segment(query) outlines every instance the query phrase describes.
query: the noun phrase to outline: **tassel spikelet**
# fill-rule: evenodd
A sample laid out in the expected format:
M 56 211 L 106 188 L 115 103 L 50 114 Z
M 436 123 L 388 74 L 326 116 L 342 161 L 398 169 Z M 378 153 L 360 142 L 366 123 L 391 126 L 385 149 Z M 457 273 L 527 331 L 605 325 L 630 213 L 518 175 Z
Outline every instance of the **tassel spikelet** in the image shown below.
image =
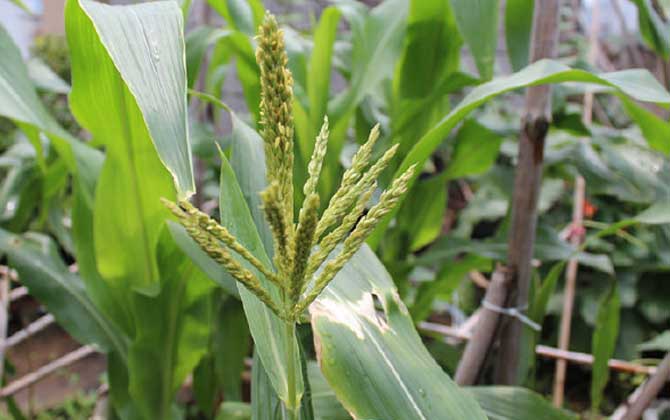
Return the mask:
M 261 98 L 260 109 L 260 117 L 261 135 L 264 140 L 268 179 L 269 183 L 275 182 L 279 185 L 278 195 L 289 220 L 293 220 L 293 143 L 294 125 L 292 113 L 293 89 L 293 79 L 288 67 L 288 59 L 285 49 L 283 32 L 279 27 L 274 16 L 268 14 L 259 29 L 256 59 L 260 69 Z
M 256 58 L 261 71 L 261 134 L 264 140 L 268 186 L 261 194 L 262 206 L 274 240 L 274 267 L 267 267 L 238 241 L 227 229 L 187 202 L 173 203 L 167 200 L 163 201 L 198 245 L 276 314 L 287 323 L 297 322 L 302 313 L 319 295 L 342 268 L 360 248 L 379 221 L 397 205 L 415 172 L 415 166 L 411 167 L 394 181 L 381 195 L 379 202 L 365 214 L 366 207 L 377 187 L 377 179 L 393 158 L 397 150 L 397 145 L 388 150 L 376 162 L 371 163 L 373 148 L 380 134 L 379 124 L 373 128 L 368 139 L 357 151 L 323 214 L 319 217 L 320 198 L 317 188 L 327 148 L 329 134 L 327 117 L 315 141 L 314 150 L 308 166 L 308 178 L 303 189 L 305 197 L 296 224 L 294 219 L 293 188 L 293 159 L 292 79 L 284 46 L 283 34 L 273 16 L 267 15 L 259 30 Z M 255 274 L 240 263 L 239 259 L 245 260 L 267 279 L 279 287 L 282 302 L 275 302 L 267 288 L 263 286 Z M 339 252 L 326 262 L 339 245 Z M 317 270 L 325 263 L 322 271 Z

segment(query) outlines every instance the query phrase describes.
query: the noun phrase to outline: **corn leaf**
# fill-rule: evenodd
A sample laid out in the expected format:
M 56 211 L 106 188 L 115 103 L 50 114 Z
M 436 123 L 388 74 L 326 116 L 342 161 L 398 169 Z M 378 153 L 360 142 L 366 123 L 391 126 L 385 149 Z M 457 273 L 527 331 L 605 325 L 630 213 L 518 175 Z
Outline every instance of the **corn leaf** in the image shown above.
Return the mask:
M 473 110 L 494 97 L 506 92 L 527 86 L 568 82 L 592 83 L 611 88 L 615 93 L 622 93 L 640 101 L 670 104 L 670 95 L 647 70 L 634 69 L 596 75 L 582 70 L 572 69 L 559 62 L 548 60 L 542 60 L 534 63 L 520 71 L 511 75 L 495 79 L 474 89 L 450 112 L 445 116 L 413 146 L 396 172 L 397 176 L 416 163 L 420 168 L 449 134 L 453 128 Z M 382 234 L 397 211 L 397 206 L 377 227 L 367 242 L 374 248 L 379 244 Z M 417 171 L 410 183 L 410 187 L 421 172 Z
M 77 140 L 59 126 L 55 120 L 47 111 L 40 100 L 29 77 L 30 72 L 21 57 L 20 51 L 4 28 L 0 25 L 0 54 L 3 58 L 0 62 L 0 115 L 13 120 L 26 134 L 35 148 L 39 160 L 42 155 L 42 146 L 37 136 L 37 132 L 44 132 L 52 141 L 59 155 L 65 162 L 70 172 L 77 175 L 77 186 L 81 188 L 87 199 L 92 199 L 96 181 L 99 171 L 102 154 L 98 151 Z
M 577 420 L 577 416 L 570 412 L 556 408 L 541 396 L 527 389 L 518 387 L 494 386 L 485 386 L 483 387 L 473 387 L 467 388 L 467 391 L 474 396 L 490 420 L 534 420 L 538 419 L 549 420 Z
M 619 293 L 615 282 L 600 302 L 594 331 L 592 341 L 592 353 L 594 356 L 594 362 L 592 368 L 591 397 L 591 406 L 592 410 L 598 410 L 603 397 L 603 393 L 606 385 L 609 379 L 609 371 L 608 362 L 614 353 L 615 348 L 619 331 L 620 301 Z
M 107 154 L 96 188 L 94 219 L 94 239 L 98 269 L 103 278 L 149 294 L 158 294 L 159 278 L 154 252 L 167 212 L 159 201 L 160 197 L 175 198 L 175 187 L 181 197 L 187 196 L 194 190 L 186 124 L 186 75 L 184 62 L 181 12 L 174 2 L 143 4 L 130 7 L 113 7 L 84 0 L 69 0 L 66 9 L 66 28 L 72 59 L 73 88 L 70 98 L 72 110 L 80 123 L 92 133 L 96 140 L 105 145 Z
M 286 336 L 283 322 L 252 293 L 238 283 L 239 292 L 258 354 L 264 366 L 268 366 L 267 373 L 274 390 L 283 401 L 288 400 L 288 385 L 286 359 L 286 350 L 289 344 L 294 346 L 296 373 L 298 391 L 296 395 L 301 395 L 303 385 L 301 380 L 299 354 L 295 338 Z M 220 205 L 221 223 L 250 251 L 269 268 L 272 264 L 255 223 L 264 224 L 264 219 L 255 219 L 250 211 L 251 204 L 246 201 L 240 185 L 251 186 L 248 176 L 256 176 L 256 170 L 265 166 L 262 161 L 256 164 L 251 161 L 244 161 L 246 172 L 236 173 L 222 154 Z M 277 302 L 281 302 L 278 288 L 264 277 L 254 268 L 244 261 L 247 268 L 253 271 Z M 244 143 L 237 145 L 233 142 L 232 161 L 237 160 L 236 148 L 241 147 Z M 256 146 L 256 152 L 262 151 L 262 143 L 246 143 Z M 249 191 L 249 196 L 255 192 Z
M 75 274 L 71 273 L 58 254 L 58 250 L 50 238 L 36 234 L 27 234 L 20 237 L 0 229 L 0 253 L 8 255 L 10 265 L 16 269 L 23 284 L 27 286 L 31 294 L 44 304 L 66 330 L 81 343 L 94 344 L 104 351 L 114 351 L 125 359 L 128 349 L 128 339 L 96 306 L 90 299 L 80 278 Z
M 424 347 L 411 319 L 394 286 L 393 281 L 372 251 L 365 245 L 347 264 L 310 308 L 317 356 L 322 372 L 345 408 L 356 418 L 377 418 L 430 419 L 441 418 L 486 419 L 485 415 L 471 396 L 461 389 L 447 376 Z M 382 305 L 376 309 L 375 299 Z
M 137 314 L 135 336 L 129 351 L 129 394 L 145 418 L 164 419 L 175 418 L 173 404 L 174 395 L 187 376 L 195 367 L 208 348 L 210 315 L 206 302 L 214 285 L 177 247 L 168 231 L 164 230 L 158 245 L 157 258 L 159 263 L 162 286 L 159 296 L 149 297 L 138 293 L 133 294 L 133 305 Z
M 490 80 L 493 75 L 497 43 L 498 27 L 498 13 L 499 9 L 498 0 L 451 0 L 451 4 L 461 33 L 473 56 L 481 79 L 486 80 Z
M 530 48 L 530 39 L 532 28 L 532 24 L 534 5 L 534 0 L 507 0 L 505 6 L 505 37 L 506 47 L 510 63 L 514 71 L 517 71 L 528 65 L 528 60 Z

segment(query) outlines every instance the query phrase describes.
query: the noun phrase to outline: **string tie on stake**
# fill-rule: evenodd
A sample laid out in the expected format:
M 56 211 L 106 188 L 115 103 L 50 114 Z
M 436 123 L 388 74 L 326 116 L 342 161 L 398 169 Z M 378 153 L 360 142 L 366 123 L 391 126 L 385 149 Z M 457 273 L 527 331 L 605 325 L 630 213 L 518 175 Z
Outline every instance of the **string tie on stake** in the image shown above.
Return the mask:
M 482 306 L 488 310 L 512 317 L 517 319 L 524 324 L 535 331 L 541 331 L 541 325 L 537 323 L 531 319 L 523 313 L 527 308 L 526 304 L 522 307 L 501 307 L 492 303 L 491 303 L 486 300 L 482 300 Z

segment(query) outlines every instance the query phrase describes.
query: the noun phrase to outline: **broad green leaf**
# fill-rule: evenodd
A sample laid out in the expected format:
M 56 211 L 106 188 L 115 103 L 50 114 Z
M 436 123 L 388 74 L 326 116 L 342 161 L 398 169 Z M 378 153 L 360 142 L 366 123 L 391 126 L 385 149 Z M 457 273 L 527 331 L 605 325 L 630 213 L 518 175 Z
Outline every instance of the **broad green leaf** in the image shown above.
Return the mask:
M 131 397 L 145 418 L 160 419 L 174 419 L 173 397 L 186 377 L 195 367 L 208 348 L 210 329 L 209 313 L 206 302 L 214 285 L 177 247 L 166 228 L 161 236 L 157 251 L 162 285 L 160 293 L 155 298 L 133 293 L 133 305 L 137 314 L 135 336 L 129 351 L 128 363 L 129 371 L 129 391 Z
M 456 71 L 458 66 L 460 49 L 462 42 L 459 36 L 452 10 L 448 0 L 438 0 L 429 2 L 418 0 L 411 0 L 407 25 L 407 32 L 404 42 L 404 49 L 398 65 L 398 76 L 395 81 L 398 85 L 399 93 L 402 97 L 415 99 L 424 97 L 430 94 L 435 89 L 435 85 L 443 78 L 446 72 Z M 427 50 L 432 52 L 426 55 Z
M 227 298 L 221 293 L 212 293 L 211 298 L 212 322 L 211 326 L 212 330 L 208 352 L 202 359 L 193 374 L 193 388 L 197 403 L 201 410 L 211 418 L 222 394 L 227 401 L 242 401 L 242 377 L 245 367 L 245 358 L 248 354 L 250 345 L 250 336 L 243 309 L 239 300 Z
M 29 77 L 38 88 L 51 92 L 63 94 L 69 93 L 70 89 L 69 85 L 39 58 L 33 56 L 27 63 Z
M 449 134 L 454 127 L 474 109 L 486 102 L 490 99 L 503 93 L 526 86 L 567 82 L 577 82 L 598 84 L 612 88 L 616 92 L 620 92 L 641 101 L 670 104 L 670 94 L 645 70 L 627 70 L 597 75 L 581 70 L 573 69 L 558 62 L 550 60 L 540 60 L 520 71 L 509 76 L 498 78 L 475 88 L 448 114 L 419 140 L 405 157 L 395 175 L 401 174 L 412 165 L 417 164 L 420 168 Z M 397 211 L 397 206 L 377 227 L 368 242 L 373 248 L 378 245 L 382 234 Z M 418 176 L 418 170 L 410 183 L 410 187 Z
M 264 8 L 261 0 L 207 0 L 210 6 L 226 20 L 229 26 L 247 35 L 252 36 L 256 35 L 256 30 L 261 23 L 264 13 Z
M 235 280 L 226 272 L 224 268 L 205 253 L 190 237 L 182 226 L 169 220 L 168 227 L 176 244 L 179 246 L 183 253 L 187 255 L 208 277 L 229 294 L 238 298 L 239 296 Z
M 670 155 L 670 123 L 662 119 L 652 112 L 647 110 L 624 97 L 621 97 L 625 110 L 633 120 L 640 128 L 644 136 L 651 148 L 660 151 L 666 155 Z
M 608 362 L 614 353 L 619 329 L 620 301 L 619 292 L 615 282 L 601 301 L 599 305 L 595 328 L 592 340 L 592 353 L 594 357 L 592 368 L 591 397 L 591 409 L 597 411 L 599 408 L 602 400 L 605 387 L 609 379 L 609 371 Z
M 529 57 L 534 5 L 534 0 L 507 0 L 505 6 L 505 38 L 508 57 L 513 70 L 517 71 L 528 65 Z
M 577 420 L 578 417 L 574 414 L 565 410 L 558 409 L 540 395 L 527 389 L 518 387 L 492 386 L 484 386 L 480 387 L 473 387 L 467 388 L 467 391 L 474 396 L 490 420 L 535 420 L 539 419 L 548 420 Z
M 394 64 L 399 53 L 404 32 L 409 0 L 386 0 L 363 16 L 359 14 L 360 10 L 349 7 L 348 3 L 344 3 L 347 7 L 340 6 L 340 9 L 351 25 L 352 35 L 351 79 L 349 88 L 345 92 L 334 99 L 329 106 L 329 113 L 332 117 L 334 124 L 347 115 L 349 115 L 362 99 L 373 90 L 382 79 L 391 77 Z
M 645 224 L 650 224 L 654 225 L 661 224 L 670 224 L 670 202 L 666 201 L 661 201 L 651 205 L 651 206 L 639 214 L 634 218 L 635 220 Z
M 101 350 L 117 352 L 122 358 L 126 357 L 128 342 L 127 338 L 96 306 L 87 295 L 84 285 L 78 276 L 70 272 L 58 254 L 58 250 L 50 238 L 36 234 L 28 234 L 24 236 L 13 235 L 0 229 L 0 252 L 8 255 L 10 265 L 16 269 L 21 279 L 22 284 L 26 285 L 32 295 L 45 305 L 63 327 L 76 339 L 82 343 L 97 345 Z
M 340 11 L 333 7 L 328 7 L 323 11 L 318 24 L 314 32 L 314 45 L 309 62 L 309 68 L 307 74 L 307 92 L 309 99 L 310 114 L 312 118 L 313 127 L 318 130 L 326 113 L 330 91 L 331 70 L 333 51 L 337 28 L 340 18 Z M 311 149 L 307 155 L 311 157 Z M 312 143 L 314 139 L 310 139 Z
M 73 112 L 84 114 L 78 102 L 83 100 L 86 79 L 81 73 L 93 65 L 99 82 L 115 83 L 115 91 L 128 91 L 126 107 L 133 108 L 141 113 L 142 131 L 147 131 L 161 160 L 170 172 L 180 197 L 189 197 L 194 191 L 193 171 L 189 146 L 186 107 L 186 68 L 184 55 L 183 17 L 175 2 L 156 2 L 125 7 L 114 7 L 87 0 L 69 0 L 66 16 L 73 23 L 66 25 L 73 58 L 73 80 L 76 71 L 81 79 L 81 91 L 72 93 Z M 88 115 L 82 119 L 89 123 L 91 130 L 96 137 L 102 137 L 92 129 L 98 127 L 99 121 Z M 82 52 L 83 45 L 87 45 L 89 50 Z
M 453 154 L 446 169 L 446 177 L 453 179 L 459 178 L 467 176 L 480 175 L 484 173 L 494 164 L 498 154 L 500 146 L 503 140 L 501 136 L 472 119 L 468 119 L 460 128 L 455 140 L 455 144 Z
M 252 419 L 257 420 L 283 420 L 281 403 L 275 392 L 257 351 L 254 352 L 251 376 L 251 397 Z
M 434 299 L 441 295 L 444 296 L 450 296 L 458 286 L 462 280 L 471 270 L 490 271 L 491 267 L 491 260 L 475 255 L 466 255 L 461 259 L 453 259 L 446 262 L 439 271 L 433 281 L 425 282 L 419 286 L 414 302 L 410 309 L 410 312 L 415 323 L 425 320 L 431 312 Z
M 652 339 L 637 345 L 637 349 L 639 352 L 650 351 L 661 351 L 666 352 L 670 351 L 670 331 L 664 331 L 664 332 L 656 336 Z
M 498 0 L 451 0 L 452 5 L 460 31 L 474 58 L 481 79 L 488 80 L 492 78 L 493 74 L 498 31 L 498 13 L 499 9 Z
M 230 401 L 226 401 L 221 405 L 218 416 L 217 415 L 216 420 L 252 420 L 252 410 L 249 404 L 240 402 Z
M 38 140 L 38 132 L 41 131 L 48 135 L 61 158 L 65 161 L 70 172 L 78 175 L 77 182 L 88 198 L 92 198 L 99 169 L 102 154 L 74 138 L 57 124 L 54 118 L 47 112 L 39 98 L 29 78 L 29 70 L 22 60 L 20 52 L 4 28 L 0 25 L 0 54 L 3 58 L 0 62 L 0 115 L 15 121 L 31 140 L 39 156 L 41 156 L 41 145 Z
M 458 419 L 482 419 L 487 418 L 472 397 L 458 387 L 442 370 L 423 345 L 405 306 L 400 299 L 389 275 L 371 250 L 365 245 L 347 264 L 310 308 L 311 319 L 318 359 L 322 372 L 343 405 L 355 418 L 388 419 L 394 418 L 417 419 L 453 418 Z M 382 305 L 378 309 L 375 300 Z
M 271 383 L 278 396 L 285 402 L 288 398 L 286 353 L 289 344 L 295 346 L 294 350 L 298 395 L 302 394 L 302 377 L 300 373 L 300 365 L 298 348 L 295 337 L 288 337 L 285 332 L 284 323 L 252 293 L 238 283 L 238 287 L 253 339 L 264 366 L 269 366 L 267 373 Z M 269 267 L 272 263 L 265 251 L 264 245 L 256 227 L 255 221 L 242 191 L 239 185 L 250 185 L 245 178 L 238 184 L 236 173 L 222 154 L 220 205 L 221 224 L 225 227 L 251 252 L 264 264 Z M 272 283 L 263 277 L 256 269 L 244 261 L 247 268 L 253 271 L 277 303 L 281 302 L 278 288 Z M 235 147 L 233 143 L 233 158 L 235 155 Z M 240 178 L 247 174 L 241 173 Z
M 397 65 L 393 85 L 394 96 L 391 106 L 391 127 L 394 142 L 400 144 L 399 155 L 407 153 L 418 139 L 424 135 L 451 107 L 447 94 L 473 82 L 474 78 L 459 73 L 460 57 L 462 42 L 449 0 L 440 0 L 428 2 L 419 0 L 412 0 L 410 4 L 407 28 L 402 54 Z M 426 55 L 425 50 L 434 52 Z
M 203 59 L 207 49 L 232 33 L 228 30 L 207 26 L 199 26 L 187 34 L 185 39 L 186 59 L 186 63 L 188 79 L 187 83 L 189 88 L 194 88 L 195 84 L 200 73 L 200 67 L 204 60 Z
M 337 398 L 334 392 L 326 380 L 317 363 L 312 361 L 307 363 L 307 367 L 315 414 L 315 419 L 320 420 L 350 420 L 351 416 L 347 412 Z
M 124 331 L 128 336 L 132 336 L 134 330 L 131 309 L 127 302 L 129 291 L 119 284 L 104 281 L 97 268 L 97 257 L 93 245 L 94 241 L 93 222 L 93 201 L 88 199 L 79 187 L 74 193 L 72 208 L 72 234 L 77 264 L 81 278 L 85 285 L 87 294 L 99 309 Z
M 632 0 L 638 9 L 638 21 L 642 37 L 649 47 L 650 47 L 658 54 L 667 59 L 670 55 L 670 25 L 655 9 L 652 0 Z
M 411 251 L 415 251 L 433 242 L 439 235 L 441 231 L 447 204 L 448 196 L 447 192 L 448 188 L 448 181 L 445 176 L 439 175 L 419 182 L 413 190 L 407 193 L 413 195 L 408 200 L 408 205 L 404 208 L 399 219 L 403 222 L 402 228 L 409 239 L 409 247 Z
M 106 279 L 148 294 L 156 294 L 160 288 L 154 252 L 161 230 L 168 213 L 160 202 L 161 197 L 173 198 L 175 185 L 183 198 L 194 191 L 186 125 L 186 75 L 183 55 L 182 16 L 175 2 L 141 4 L 129 7 L 113 7 L 84 0 L 69 0 L 66 9 L 66 28 L 72 59 L 73 88 L 70 97 L 71 107 L 79 122 L 92 133 L 96 140 L 105 145 L 107 156 L 96 189 L 94 220 L 94 239 L 99 273 Z M 176 185 L 171 182 L 170 173 L 163 167 L 163 163 L 171 170 Z

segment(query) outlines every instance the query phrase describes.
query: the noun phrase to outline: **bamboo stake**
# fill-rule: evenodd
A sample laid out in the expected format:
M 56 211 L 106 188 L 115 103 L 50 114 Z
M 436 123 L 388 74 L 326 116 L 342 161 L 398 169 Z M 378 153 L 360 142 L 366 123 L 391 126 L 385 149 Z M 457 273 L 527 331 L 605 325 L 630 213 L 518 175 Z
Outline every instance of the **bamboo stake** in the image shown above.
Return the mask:
M 55 323 L 54 315 L 48 314 L 39 318 L 23 329 L 19 331 L 0 343 L 0 353 L 5 349 L 13 347 Z
M 571 331 L 572 314 L 574 305 L 578 268 L 578 261 L 575 257 L 568 261 L 565 277 L 565 285 L 558 346 L 560 350 L 567 351 L 569 347 Z M 585 189 L 586 187 L 584 178 L 578 174 L 575 180 L 571 229 L 570 242 L 576 248 L 580 246 L 583 239 L 581 232 L 584 215 Z M 599 1 L 593 3 L 591 25 L 589 36 L 589 46 L 588 61 L 592 64 L 596 62 L 598 54 L 598 37 L 600 26 L 600 12 Z M 555 367 L 553 395 L 553 404 L 558 407 L 563 406 L 567 363 L 564 359 L 559 359 Z M 584 96 L 582 118 L 585 125 L 590 125 L 592 121 L 592 115 L 594 96 L 592 92 L 587 92 Z
M 656 397 L 666 383 L 670 375 L 670 353 L 668 353 L 658 367 L 657 371 L 642 385 L 638 397 L 634 399 L 630 406 L 621 420 L 636 420 L 640 418 L 645 410 Z
M 512 217 L 508 248 L 508 264 L 512 274 L 506 300 L 508 307 L 523 308 L 527 306 L 528 294 L 532 270 L 531 264 L 537 219 L 537 205 L 542 174 L 545 138 L 551 119 L 551 89 L 549 85 L 529 87 L 526 92 L 526 102 L 519 145 L 519 153 L 512 202 Z M 537 0 L 534 6 L 533 29 L 530 56 L 532 62 L 547 58 L 555 58 L 557 51 L 559 24 L 559 0 Z M 522 325 L 516 318 L 506 317 L 501 326 L 501 346 L 496 366 L 496 382 L 503 384 L 514 384 L 518 382 L 518 372 Z M 478 351 L 489 352 L 489 346 Z
M 572 351 L 567 351 L 552 347 L 538 344 L 535 348 L 535 353 L 539 356 L 547 359 L 558 360 L 564 360 L 572 364 L 590 366 L 593 364 L 594 358 L 591 354 Z M 425 333 L 437 334 L 442 336 L 464 341 L 472 338 L 473 334 L 460 328 L 456 328 L 451 326 L 428 322 L 421 322 L 418 326 L 419 330 Z M 652 375 L 656 372 L 658 368 L 653 366 L 647 366 L 617 359 L 610 359 L 607 364 L 611 370 L 627 373 L 636 374 Z
M 484 361 L 487 354 L 487 350 L 491 345 L 499 319 L 500 313 L 487 308 L 483 308 L 477 324 L 474 330 L 472 337 L 468 342 L 458 365 L 455 377 L 456 383 L 462 386 L 473 385 L 478 377 Z M 506 291 L 509 280 L 509 275 L 503 267 L 499 267 L 493 274 L 490 282 L 486 290 L 485 300 L 496 306 L 503 306 L 506 299 Z
M 10 383 L 6 386 L 0 389 L 0 398 L 4 398 L 14 394 L 38 382 L 58 370 L 68 366 L 91 355 L 97 351 L 93 346 L 88 345 L 80 347 L 76 350 L 65 355 L 14 381 Z

